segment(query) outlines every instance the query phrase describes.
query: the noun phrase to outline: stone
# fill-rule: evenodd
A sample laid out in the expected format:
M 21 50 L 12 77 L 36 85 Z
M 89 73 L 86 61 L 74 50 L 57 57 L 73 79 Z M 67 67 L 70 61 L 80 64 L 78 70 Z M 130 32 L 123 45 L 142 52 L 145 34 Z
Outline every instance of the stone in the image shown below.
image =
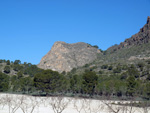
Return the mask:
M 68 72 L 72 70 L 74 68 L 76 68 L 92 62 L 96 59 L 97 59 L 97 54 L 101 53 L 100 50 L 86 43 L 81 42 L 70 44 L 64 42 L 58 41 L 59 42 L 55 42 L 50 51 L 43 57 L 38 65 L 39 68 L 46 69 L 52 69 L 53 71 L 64 72 L 62 71 Z
M 142 27 L 138 33 L 132 36 L 130 36 L 132 37 L 125 40 L 125 41 L 120 43 L 119 45 L 110 47 L 108 50 L 109 51 L 113 52 L 123 48 L 130 48 L 131 46 L 145 44 L 145 43 L 149 43 L 150 41 L 150 17 L 148 16 L 146 24 Z

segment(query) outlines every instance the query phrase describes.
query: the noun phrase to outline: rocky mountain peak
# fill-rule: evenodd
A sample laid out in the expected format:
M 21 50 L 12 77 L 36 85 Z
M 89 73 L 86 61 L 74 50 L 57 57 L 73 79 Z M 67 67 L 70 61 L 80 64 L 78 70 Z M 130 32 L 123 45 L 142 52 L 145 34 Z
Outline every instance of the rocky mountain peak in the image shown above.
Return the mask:
M 148 16 L 147 20 L 147 24 L 150 24 L 150 16 Z
M 38 65 L 38 67 L 45 69 L 51 69 L 55 71 L 61 72 L 65 71 L 68 72 L 72 70 L 74 68 L 76 68 L 92 62 L 93 61 L 97 58 L 97 54 L 100 53 L 100 50 L 86 43 L 81 42 L 70 44 L 60 41 L 56 42 L 55 42 L 50 51 L 43 57 Z
M 130 38 L 127 39 L 123 42 L 118 45 L 113 46 L 108 49 L 108 51 L 113 51 L 111 52 L 116 51 L 123 48 L 130 48 L 131 46 L 145 44 L 145 43 L 149 43 L 150 41 L 150 16 L 148 16 L 146 24 L 141 28 L 139 32 L 134 35 Z

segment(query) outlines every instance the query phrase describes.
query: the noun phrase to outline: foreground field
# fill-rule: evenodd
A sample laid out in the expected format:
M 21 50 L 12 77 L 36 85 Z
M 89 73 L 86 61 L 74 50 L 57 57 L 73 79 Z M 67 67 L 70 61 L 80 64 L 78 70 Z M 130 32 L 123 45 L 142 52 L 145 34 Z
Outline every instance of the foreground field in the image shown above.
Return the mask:
M 106 101 L 96 100 L 76 98 L 58 97 L 35 97 L 22 95 L 6 94 L 0 94 L 0 113 L 150 113 L 150 109 L 148 107 L 140 108 L 129 106 L 124 106 L 114 105 L 115 103 L 119 103 L 116 101 Z M 128 103 L 130 102 L 125 101 L 119 102 L 121 103 Z

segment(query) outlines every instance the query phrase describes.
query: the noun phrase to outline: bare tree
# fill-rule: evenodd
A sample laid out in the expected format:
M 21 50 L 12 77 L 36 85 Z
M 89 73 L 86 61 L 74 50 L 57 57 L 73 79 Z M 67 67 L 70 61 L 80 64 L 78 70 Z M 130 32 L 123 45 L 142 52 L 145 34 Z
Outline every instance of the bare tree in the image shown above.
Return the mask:
M 20 107 L 23 113 L 33 113 L 34 109 L 38 107 L 39 107 L 40 102 L 37 97 L 25 96 L 26 97 L 22 97 L 21 101 L 22 99 L 22 105 L 21 103 Z
M 81 112 L 84 108 L 85 107 L 85 103 L 84 99 L 75 98 L 73 102 L 73 105 L 75 109 L 76 109 L 78 113 L 82 113 Z
M 48 106 L 47 102 L 47 98 L 45 97 L 40 97 L 39 100 L 40 98 L 39 102 L 43 104 L 45 108 L 46 107 Z
M 6 104 L 7 104 L 5 100 L 6 100 L 5 97 L 7 95 L 2 95 L 4 94 L 0 95 L 0 105 L 2 105 L 2 110 Z
M 114 113 L 120 113 L 118 112 L 125 113 L 135 113 L 136 111 L 136 109 L 134 109 L 133 104 L 134 102 L 133 101 L 127 102 L 122 102 L 116 103 L 112 101 L 106 101 L 108 102 L 104 102 L 104 103 L 108 108 L 111 113 L 113 112 Z
M 90 112 L 88 113 L 100 113 L 100 111 L 104 110 L 104 104 L 103 106 L 102 101 L 98 100 L 89 100 L 88 102 L 89 110 Z
M 147 101 L 145 102 L 141 102 L 143 103 L 139 102 L 143 105 L 142 106 L 140 110 L 138 110 L 142 113 L 149 113 L 150 109 L 149 103 Z
M 81 113 L 83 111 L 86 113 L 100 113 L 103 109 L 104 111 L 104 105 L 100 100 L 96 100 L 88 99 L 75 98 L 73 103 L 74 107 L 78 113 Z
M 127 108 L 129 113 L 134 113 L 135 111 L 133 108 L 133 103 L 135 102 L 131 101 L 129 102 L 129 106 L 127 106 Z
M 119 113 L 120 109 L 118 109 L 118 107 L 113 108 L 113 106 L 112 102 L 108 101 L 104 101 L 106 102 L 103 102 L 108 108 L 109 111 L 115 113 Z
M 142 109 L 143 113 L 149 113 L 150 109 L 150 107 L 149 106 L 146 106 L 142 107 L 143 111 Z
M 22 101 L 17 97 L 19 96 L 11 95 L 6 95 L 3 101 L 6 101 L 4 102 L 8 105 L 9 109 L 9 113 L 15 113 L 19 108 L 22 103 Z
M 72 99 L 61 97 L 62 96 L 58 96 L 56 97 L 51 97 L 47 98 L 49 99 L 49 104 L 52 108 L 55 113 L 62 113 L 67 107 L 71 100 Z

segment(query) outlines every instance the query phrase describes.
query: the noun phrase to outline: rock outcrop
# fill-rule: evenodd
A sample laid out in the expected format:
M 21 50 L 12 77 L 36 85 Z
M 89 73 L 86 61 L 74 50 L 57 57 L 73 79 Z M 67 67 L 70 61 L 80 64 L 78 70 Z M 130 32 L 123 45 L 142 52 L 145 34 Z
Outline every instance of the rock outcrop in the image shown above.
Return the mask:
M 117 51 L 118 49 L 127 48 L 128 48 L 135 45 L 139 45 L 143 44 L 148 43 L 150 42 L 150 17 L 148 16 L 146 24 L 142 27 L 144 28 L 141 28 L 139 32 L 131 37 L 131 38 L 126 39 L 124 42 L 120 43 L 120 45 L 116 45 L 109 48 L 108 50 L 111 50 L 113 53 L 113 51 Z
M 55 42 L 50 51 L 43 57 L 38 65 L 39 68 L 46 69 L 51 69 L 55 71 L 61 72 L 65 71 L 68 72 L 72 70 L 74 68 L 76 68 L 92 62 L 97 58 L 97 54 L 100 53 L 100 50 L 86 43 L 80 42 L 72 44 L 68 44 L 64 42 L 62 42 L 58 41 L 60 42 Z

